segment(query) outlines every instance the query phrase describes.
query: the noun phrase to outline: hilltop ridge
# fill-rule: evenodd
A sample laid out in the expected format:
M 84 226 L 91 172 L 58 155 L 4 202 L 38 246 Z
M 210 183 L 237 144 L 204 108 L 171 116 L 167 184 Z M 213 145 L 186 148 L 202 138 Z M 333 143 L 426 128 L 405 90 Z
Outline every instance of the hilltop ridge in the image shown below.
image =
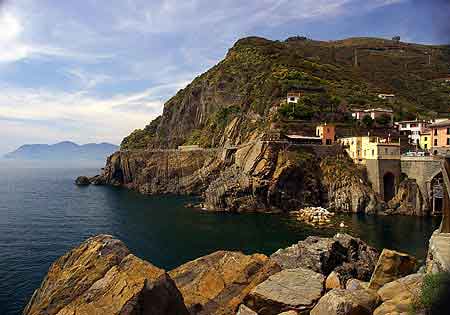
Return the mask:
M 397 119 L 407 119 L 417 117 L 436 117 L 447 111 L 450 104 L 450 86 L 441 84 L 437 79 L 450 76 L 450 46 L 416 44 L 376 38 L 351 38 L 333 41 L 318 41 L 301 37 L 292 37 L 282 41 L 274 41 L 259 37 L 248 37 L 238 40 L 228 52 L 223 60 L 206 72 L 198 76 L 186 87 L 165 103 L 163 113 L 143 129 L 138 129 L 122 141 L 122 149 L 145 148 L 171 148 L 184 144 L 198 144 L 205 147 L 222 146 L 226 143 L 238 144 L 262 135 L 273 122 L 298 118 L 279 115 L 279 107 L 289 90 L 302 90 L 307 92 L 308 101 L 299 111 L 307 111 L 311 121 L 345 121 L 345 111 L 354 106 L 362 108 L 375 107 L 387 107 L 393 109 Z M 396 102 L 387 102 L 377 98 L 378 93 L 396 93 Z

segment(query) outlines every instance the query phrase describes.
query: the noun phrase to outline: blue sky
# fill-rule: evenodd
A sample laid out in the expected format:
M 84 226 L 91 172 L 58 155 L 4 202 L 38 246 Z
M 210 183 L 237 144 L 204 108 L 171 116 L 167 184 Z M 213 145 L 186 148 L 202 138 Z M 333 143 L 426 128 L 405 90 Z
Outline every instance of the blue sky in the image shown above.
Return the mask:
M 448 0 L 328 0 L 230 0 L 224 1 L 190 0 L 112 0 L 108 1 L 92 0 L 67 1 L 49 0 L 0 0 L 0 155 L 26 143 L 52 143 L 63 140 L 72 140 L 80 143 L 108 141 L 116 144 L 133 129 L 143 127 L 161 112 L 164 102 L 198 75 L 218 62 L 238 38 L 254 35 L 275 39 L 283 39 L 300 34 L 315 39 L 328 40 L 357 36 L 391 37 L 399 34 L 404 41 L 427 43 L 450 43 L 450 6 Z

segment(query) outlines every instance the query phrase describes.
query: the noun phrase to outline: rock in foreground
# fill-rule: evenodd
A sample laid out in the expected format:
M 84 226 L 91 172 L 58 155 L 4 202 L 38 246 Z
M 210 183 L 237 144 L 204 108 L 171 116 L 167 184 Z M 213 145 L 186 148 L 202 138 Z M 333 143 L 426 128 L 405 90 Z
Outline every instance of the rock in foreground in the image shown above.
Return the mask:
M 370 281 L 369 288 L 376 290 L 380 288 L 385 284 L 393 281 L 397 279 L 408 275 L 412 273 L 416 270 L 417 264 L 417 260 L 413 257 L 407 254 L 387 249 L 384 249 L 381 254 Z
M 247 255 L 237 252 L 218 251 L 212 254 L 208 255 L 187 263 L 177 268 L 169 273 L 182 293 L 186 304 L 192 314 L 217 315 L 223 315 L 234 314 L 246 295 L 256 286 L 273 274 L 280 271 L 280 267 L 266 256 L 261 254 Z
M 109 314 L 132 315 L 160 314 L 165 315 L 187 315 L 188 313 L 180 293 L 166 272 L 132 255 L 121 241 L 107 235 L 101 235 L 89 239 L 60 258 L 51 266 L 39 289 L 36 290 L 24 311 L 23 315 L 74 315 Z
M 317 300 L 322 296 L 324 289 L 324 283 L 325 279 L 323 275 L 308 269 L 301 268 L 284 270 L 274 275 L 251 291 L 249 295 L 245 300 L 245 304 L 260 315 L 275 315 L 288 310 L 308 311 L 312 308 Z
M 348 279 L 353 278 L 365 281 L 369 280 L 378 258 L 378 251 L 358 239 L 346 234 L 337 234 L 332 238 L 310 237 L 287 248 L 279 250 L 270 257 L 285 269 L 305 267 L 328 276 L 334 270 L 338 273 L 341 283 L 345 283 Z
M 371 315 L 373 311 L 377 306 L 379 302 L 379 298 L 375 291 L 367 290 L 358 290 L 352 291 L 341 289 L 334 289 L 321 298 L 310 314 L 313 315 Z

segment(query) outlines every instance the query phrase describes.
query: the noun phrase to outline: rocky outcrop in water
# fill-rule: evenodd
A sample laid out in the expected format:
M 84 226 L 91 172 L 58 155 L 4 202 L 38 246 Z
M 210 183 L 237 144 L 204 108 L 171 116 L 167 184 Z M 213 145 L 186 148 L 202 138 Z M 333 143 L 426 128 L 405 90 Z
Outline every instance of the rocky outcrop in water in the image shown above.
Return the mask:
M 133 315 L 157 315 L 188 315 L 182 296 L 176 287 L 174 281 L 168 276 L 166 272 L 131 254 L 122 242 L 107 235 L 101 235 L 89 239 L 60 258 L 51 266 L 39 289 L 36 290 L 24 311 L 23 315 L 74 315 L 110 314 Z
M 125 151 L 118 152 L 109 157 L 102 175 L 91 180 L 92 183 L 127 187 L 145 194 L 195 194 L 203 197 L 203 208 L 213 211 L 250 212 L 283 212 L 296 210 L 306 206 L 329 205 L 334 211 L 355 212 L 373 212 L 377 210 L 378 201 L 360 173 L 354 170 L 355 166 L 346 164 L 345 168 L 338 169 L 338 164 L 332 163 L 327 159 L 317 167 L 317 163 L 324 155 L 333 154 L 336 161 L 348 162 L 344 156 L 337 154 L 339 148 L 320 146 L 315 148 L 289 146 L 261 141 L 254 141 L 240 147 L 227 149 L 183 151 L 179 150 Z
M 423 198 L 422 194 L 415 180 L 409 179 L 405 179 L 400 183 L 397 194 L 395 195 L 393 199 L 388 202 L 385 212 L 385 214 L 406 215 L 423 216 L 427 214 L 426 209 L 426 205 Z

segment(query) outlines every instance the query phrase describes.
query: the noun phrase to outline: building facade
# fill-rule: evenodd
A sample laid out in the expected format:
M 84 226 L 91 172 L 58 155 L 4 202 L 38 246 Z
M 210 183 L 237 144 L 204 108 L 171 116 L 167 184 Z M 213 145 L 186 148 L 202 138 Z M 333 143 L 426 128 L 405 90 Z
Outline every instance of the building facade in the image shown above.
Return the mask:
M 409 140 L 409 144 L 420 145 L 420 136 L 427 130 L 430 123 L 429 121 L 421 120 L 415 120 L 413 121 L 401 121 L 395 124 L 397 124 L 398 125 L 400 134 L 403 135 L 408 135 Z
M 325 124 L 317 126 L 316 129 L 316 136 L 322 139 L 322 144 L 327 145 L 331 145 L 335 143 L 335 136 L 336 134 L 334 125 L 329 125 L 325 123 Z
M 401 166 L 400 143 L 390 141 L 390 139 L 384 139 L 377 137 L 372 137 L 366 136 L 364 137 L 354 137 L 339 139 L 339 142 L 344 145 L 347 152 L 356 164 L 364 164 L 367 171 L 368 178 L 375 192 L 382 196 L 385 201 L 391 200 L 397 192 L 401 174 Z
M 433 154 L 438 155 L 450 155 L 450 120 L 446 120 L 437 122 L 430 125 L 432 146 L 432 150 Z
M 429 151 L 431 148 L 432 147 L 431 132 L 430 130 L 426 130 L 420 135 L 419 144 L 420 148 L 425 151 Z
M 383 117 L 383 116 L 387 116 L 389 119 L 389 125 L 392 126 L 394 117 L 393 116 L 393 112 L 391 109 L 379 108 L 373 108 L 371 109 L 362 110 L 360 109 L 356 109 L 352 110 L 352 117 L 357 120 L 362 120 L 365 116 L 369 116 L 374 120 L 376 120 Z
M 287 94 L 287 103 L 290 104 L 297 104 L 299 100 L 303 95 L 303 93 L 299 92 L 290 92 L 288 93 Z

